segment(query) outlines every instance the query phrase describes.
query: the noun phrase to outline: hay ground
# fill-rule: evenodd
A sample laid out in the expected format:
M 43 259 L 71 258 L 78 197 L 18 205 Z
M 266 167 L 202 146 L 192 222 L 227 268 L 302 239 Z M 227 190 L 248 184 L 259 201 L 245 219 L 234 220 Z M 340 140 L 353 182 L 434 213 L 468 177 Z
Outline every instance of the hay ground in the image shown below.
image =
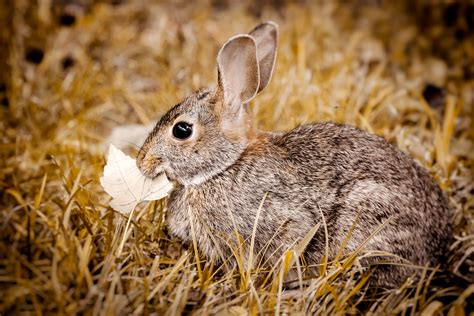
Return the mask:
M 20 0 L 0 3 L 1 44 L 0 63 L 0 131 L 0 314 L 32 313 L 137 314 L 147 313 L 172 314 L 191 312 L 198 314 L 290 313 L 294 314 L 371 313 L 457 314 L 468 311 L 474 295 L 472 282 L 457 283 L 461 279 L 472 279 L 474 246 L 473 149 L 474 47 L 472 40 L 472 3 L 432 4 L 420 1 L 395 5 L 391 2 L 361 1 L 353 3 L 321 2 L 309 4 L 280 1 L 259 3 L 214 1 L 201 3 L 140 1 L 104 3 L 77 0 L 75 5 L 55 5 L 51 11 L 49 2 Z M 127 231 L 127 219 L 108 207 L 109 198 L 99 185 L 105 154 L 103 142 L 114 127 L 132 123 L 148 124 L 195 89 L 215 84 L 216 76 L 215 56 L 219 47 L 229 36 L 249 30 L 261 20 L 274 20 L 280 24 L 280 42 L 276 70 L 270 85 L 251 105 L 259 128 L 282 131 L 307 122 L 330 120 L 350 124 L 383 136 L 411 155 L 430 172 L 446 193 L 453 212 L 456 240 L 450 255 L 450 271 L 459 278 L 436 283 L 430 270 L 424 270 L 420 281 L 407 282 L 400 289 L 373 294 L 364 286 L 365 279 L 359 277 L 357 261 L 343 259 L 321 266 L 322 275 L 305 280 L 292 290 L 281 285 L 278 263 L 272 273 L 260 269 L 224 271 L 200 258 L 191 245 L 184 245 L 167 235 L 165 202 L 154 202 L 138 207 Z

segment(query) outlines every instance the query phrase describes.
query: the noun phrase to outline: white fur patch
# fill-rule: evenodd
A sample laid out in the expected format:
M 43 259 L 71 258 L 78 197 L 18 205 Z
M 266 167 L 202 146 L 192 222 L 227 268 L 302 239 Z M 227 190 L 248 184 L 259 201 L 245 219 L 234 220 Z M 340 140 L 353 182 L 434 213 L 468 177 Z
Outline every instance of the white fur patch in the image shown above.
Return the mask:
M 186 186 L 197 186 L 201 184 L 207 180 L 208 178 L 202 175 L 198 175 L 196 176 L 188 181 L 187 181 L 184 183 L 182 183 Z
M 394 196 L 394 193 L 385 186 L 372 180 L 366 180 L 362 181 L 357 181 L 347 198 L 347 202 L 351 204 L 354 203 L 354 204 L 369 200 L 383 204 L 389 203 Z

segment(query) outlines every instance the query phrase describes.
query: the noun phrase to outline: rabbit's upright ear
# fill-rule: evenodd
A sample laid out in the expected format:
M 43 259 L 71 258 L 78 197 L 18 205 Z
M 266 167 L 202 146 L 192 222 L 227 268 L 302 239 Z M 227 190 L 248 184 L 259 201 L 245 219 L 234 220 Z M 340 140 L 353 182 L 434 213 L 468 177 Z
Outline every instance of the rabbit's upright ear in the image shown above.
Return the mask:
M 249 102 L 256 95 L 259 85 L 259 71 L 257 57 L 256 44 L 254 39 L 248 35 L 238 35 L 229 39 L 222 47 L 217 57 L 218 69 L 218 89 L 223 95 L 225 104 L 234 108 L 240 107 L 241 104 Z
M 260 75 L 259 82 L 259 87 L 258 92 L 264 89 L 268 84 L 271 78 L 275 64 L 277 47 L 278 39 L 278 27 L 276 23 L 269 21 L 256 26 L 249 34 L 255 40 L 257 47 L 257 52 Z

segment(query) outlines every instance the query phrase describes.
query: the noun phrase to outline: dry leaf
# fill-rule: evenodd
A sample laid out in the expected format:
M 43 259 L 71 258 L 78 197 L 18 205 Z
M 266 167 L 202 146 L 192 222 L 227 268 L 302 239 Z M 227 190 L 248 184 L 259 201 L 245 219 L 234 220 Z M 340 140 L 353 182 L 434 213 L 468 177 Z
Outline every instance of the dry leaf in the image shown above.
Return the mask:
M 127 214 L 131 212 L 137 204 L 143 201 L 148 201 L 157 200 L 167 196 L 172 187 L 165 174 L 162 174 L 154 179 L 150 179 L 144 176 L 137 167 L 135 160 L 128 156 L 111 144 L 109 148 L 109 152 L 106 165 L 104 167 L 104 175 L 100 178 L 100 182 L 105 191 L 113 198 L 109 205 L 120 213 Z

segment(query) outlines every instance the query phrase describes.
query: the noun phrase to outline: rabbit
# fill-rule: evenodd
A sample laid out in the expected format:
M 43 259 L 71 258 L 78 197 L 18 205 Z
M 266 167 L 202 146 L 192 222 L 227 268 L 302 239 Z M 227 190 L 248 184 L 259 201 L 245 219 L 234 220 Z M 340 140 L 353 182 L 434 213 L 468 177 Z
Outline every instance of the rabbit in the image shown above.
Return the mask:
M 277 48 L 278 28 L 274 22 L 265 22 L 248 33 L 232 37 L 222 47 L 217 56 L 218 80 L 216 88 L 197 91 L 163 115 L 145 141 L 137 155 L 137 165 L 145 176 L 153 178 L 163 172 L 176 184 L 168 199 L 168 222 L 170 234 L 190 243 L 194 235 L 199 249 L 206 257 L 217 262 L 231 262 L 237 246 L 236 233 L 249 244 L 256 221 L 253 252 L 263 262 L 273 264 L 320 222 L 328 231 L 320 227 L 305 249 L 305 258 L 309 264 L 318 264 L 326 253 L 330 259 L 336 257 L 340 248 L 349 253 L 364 245 L 364 251 L 394 254 L 389 260 L 421 266 L 437 266 L 448 248 L 451 234 L 450 213 L 443 193 L 427 172 L 410 157 L 380 137 L 350 126 L 328 122 L 303 125 L 286 132 L 270 132 L 258 130 L 253 125 L 249 102 L 268 85 L 274 68 Z M 382 265 L 384 256 L 361 259 L 363 265 L 376 268 L 371 276 L 372 285 L 389 288 L 398 285 L 413 273 L 413 269 L 399 265 Z M 249 260 L 249 253 L 244 253 L 245 260 Z M 349 242 L 344 241 L 349 234 Z

